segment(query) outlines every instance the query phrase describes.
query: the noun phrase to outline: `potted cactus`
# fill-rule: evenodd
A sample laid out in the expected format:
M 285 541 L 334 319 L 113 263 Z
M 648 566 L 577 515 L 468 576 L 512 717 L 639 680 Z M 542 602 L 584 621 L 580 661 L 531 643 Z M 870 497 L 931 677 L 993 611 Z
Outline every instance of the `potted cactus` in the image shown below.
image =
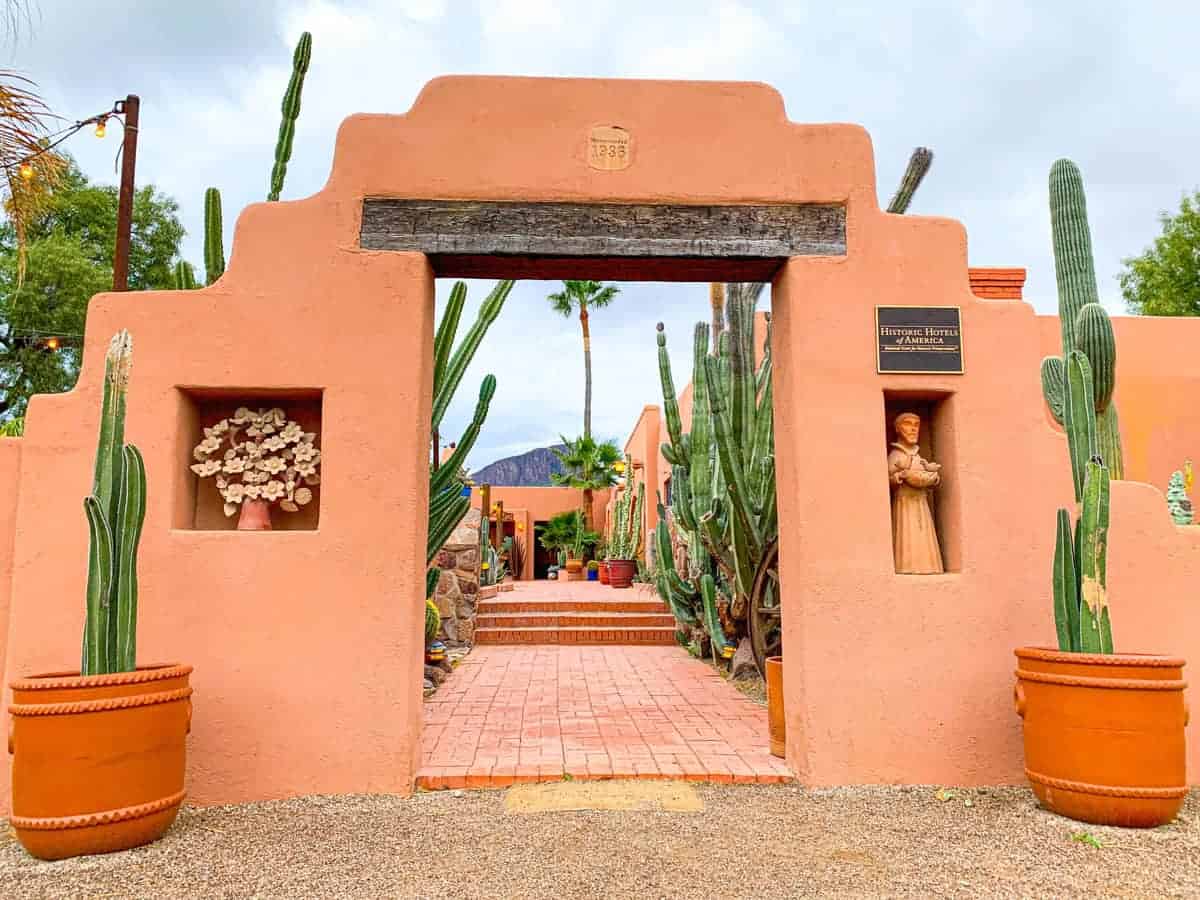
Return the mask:
M 1057 648 L 1019 647 L 1015 707 L 1023 721 L 1025 771 L 1042 806 L 1085 823 L 1152 828 L 1173 820 L 1187 796 L 1185 732 L 1187 717 L 1181 659 L 1147 654 L 1115 653 L 1107 595 L 1107 534 L 1109 523 L 1110 468 L 1107 453 L 1121 454 L 1112 401 L 1116 345 L 1109 319 L 1097 301 L 1081 179 L 1075 165 L 1062 159 L 1051 171 L 1051 206 L 1063 336 L 1063 365 L 1042 364 L 1047 400 L 1066 432 L 1077 509 L 1073 529 L 1070 511 L 1059 509 L 1052 581 Z M 1099 419 L 1111 413 L 1114 421 L 1103 426 Z
M 146 507 L 146 473 L 139 449 L 123 440 L 132 346 L 128 332 L 114 336 L 106 355 L 101 417 L 93 487 L 83 506 L 90 531 L 85 624 L 80 670 L 31 676 L 12 682 L 10 751 L 13 755 L 11 823 L 21 844 L 35 857 L 53 859 L 128 849 L 157 839 L 173 823 L 184 796 L 186 741 L 191 715 L 190 665 L 136 665 L 136 631 L 138 611 L 137 553 Z
M 614 521 L 612 533 L 609 540 L 609 582 L 613 588 L 630 588 L 637 573 L 638 551 L 641 540 L 642 511 L 645 499 L 645 483 L 638 483 L 635 494 L 632 482 L 627 480 L 614 505 Z M 628 463 L 626 471 L 633 472 L 633 466 Z

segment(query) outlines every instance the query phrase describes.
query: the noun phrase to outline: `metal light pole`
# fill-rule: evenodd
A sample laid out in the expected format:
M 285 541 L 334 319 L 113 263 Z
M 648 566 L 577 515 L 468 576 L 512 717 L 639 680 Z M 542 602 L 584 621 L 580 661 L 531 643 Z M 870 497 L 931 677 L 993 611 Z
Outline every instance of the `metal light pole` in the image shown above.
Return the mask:
M 136 155 L 140 101 L 138 96 L 130 94 L 124 101 L 117 101 L 113 112 L 124 115 L 124 140 L 122 154 L 122 167 L 118 206 L 116 240 L 113 269 L 113 291 L 128 291 L 128 278 L 134 192 Z

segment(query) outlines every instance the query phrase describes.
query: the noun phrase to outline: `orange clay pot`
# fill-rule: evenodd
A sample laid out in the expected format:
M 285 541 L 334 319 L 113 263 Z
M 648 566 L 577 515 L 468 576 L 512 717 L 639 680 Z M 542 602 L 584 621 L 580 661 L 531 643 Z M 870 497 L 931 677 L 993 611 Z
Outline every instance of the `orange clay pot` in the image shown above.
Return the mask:
M 610 584 L 610 578 L 609 565 L 608 561 L 605 561 L 600 564 L 599 571 L 599 580 L 602 585 L 606 585 Z
M 766 686 L 769 728 L 770 753 L 781 758 L 786 758 L 786 730 L 783 691 L 783 659 L 780 655 L 766 658 Z
M 637 564 L 635 560 L 610 560 L 609 565 L 609 582 L 611 587 L 623 589 L 632 587 L 633 579 L 637 573 Z
M 162 835 L 174 820 L 184 796 L 185 740 L 190 728 L 191 707 L 190 666 L 153 665 L 132 672 L 82 677 L 71 673 L 41 675 L 13 682 L 9 752 L 13 754 L 11 823 L 21 844 L 34 856 L 49 860 L 122 850 L 149 843 Z
M 1040 803 L 1049 810 L 1080 821 L 1111 826 L 1152 827 L 1172 821 L 1188 795 L 1184 730 L 1188 720 L 1182 659 L 1140 654 L 1105 655 L 1061 652 L 1050 648 L 1021 648 L 1014 651 L 1018 659 L 1015 710 L 1024 720 L 1025 772 Z
M 583 572 L 583 561 L 578 559 L 568 559 L 566 563 L 565 569 L 568 581 L 580 581 L 584 580 L 585 576 Z

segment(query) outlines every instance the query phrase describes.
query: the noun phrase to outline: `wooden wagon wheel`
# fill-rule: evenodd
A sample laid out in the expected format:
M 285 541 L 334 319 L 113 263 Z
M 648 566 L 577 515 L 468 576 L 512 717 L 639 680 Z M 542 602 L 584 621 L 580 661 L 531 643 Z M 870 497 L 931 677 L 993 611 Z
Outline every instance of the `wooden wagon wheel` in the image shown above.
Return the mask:
M 778 538 L 770 541 L 765 549 L 754 579 L 748 614 L 748 630 L 756 665 L 765 678 L 765 662 L 768 656 L 782 655 L 781 595 L 778 572 Z

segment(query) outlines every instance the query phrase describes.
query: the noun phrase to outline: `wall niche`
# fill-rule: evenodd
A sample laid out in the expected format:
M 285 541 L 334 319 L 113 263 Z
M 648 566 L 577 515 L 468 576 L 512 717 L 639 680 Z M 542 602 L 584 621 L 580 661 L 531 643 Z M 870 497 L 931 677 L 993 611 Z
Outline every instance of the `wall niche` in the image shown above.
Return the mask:
M 176 480 L 174 491 L 173 527 L 182 530 L 213 531 L 232 531 L 238 528 L 239 515 L 225 516 L 224 502 L 212 477 L 201 478 L 189 467 L 196 461 L 192 451 L 204 437 L 204 429 L 234 415 L 239 406 L 253 410 L 279 408 L 304 431 L 316 434 L 312 444 L 319 450 L 322 445 L 322 416 L 323 392 L 321 388 L 290 388 L 282 389 L 188 387 L 177 388 Z M 283 511 L 276 502 L 271 505 L 271 531 L 312 531 L 318 528 L 323 487 L 322 483 L 312 487 L 312 500 L 294 512 Z M 323 475 L 323 463 L 317 471 Z
M 901 413 L 911 412 L 920 417 L 921 423 L 918 441 L 921 458 L 940 464 L 941 483 L 928 494 L 945 572 L 952 573 L 962 572 L 963 558 L 961 535 L 961 486 L 955 436 L 956 394 L 947 391 L 885 390 L 883 394 L 883 454 L 885 459 L 897 439 L 893 422 Z M 879 479 L 887 478 L 886 461 L 881 467 Z M 892 499 L 889 485 L 889 504 Z

